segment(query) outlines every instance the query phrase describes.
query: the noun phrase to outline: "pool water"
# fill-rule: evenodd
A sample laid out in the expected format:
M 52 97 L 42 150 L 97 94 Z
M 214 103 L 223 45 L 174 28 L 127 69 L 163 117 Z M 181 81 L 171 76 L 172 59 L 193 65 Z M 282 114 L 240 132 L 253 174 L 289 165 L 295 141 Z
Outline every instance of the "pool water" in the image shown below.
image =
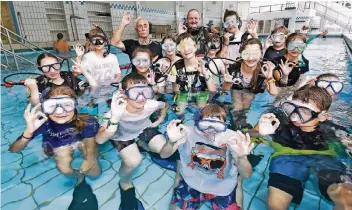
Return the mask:
M 20 154 L 13 154 L 8 151 L 9 146 L 23 131 L 25 127 L 23 112 L 27 104 L 25 87 L 21 86 L 7 89 L 2 86 L 1 91 L 1 132 L 1 210 L 30 210 L 34 209 L 53 210 L 67 209 L 71 202 L 76 179 L 66 177 L 59 173 L 52 158 L 47 158 L 43 152 L 40 138 L 35 138 Z M 330 113 L 330 117 L 335 123 L 352 130 L 351 114 L 352 102 L 351 86 L 352 80 L 352 64 L 350 55 L 342 38 L 330 38 L 326 39 L 318 38 L 311 43 L 306 50 L 305 55 L 310 62 L 311 71 L 307 75 L 314 76 L 327 72 L 331 72 L 338 75 L 345 85 L 344 90 L 333 103 Z M 145 209 L 166 210 L 170 204 L 173 188 L 175 172 L 162 168 L 153 162 L 148 154 L 143 153 L 144 157 L 143 161 L 134 174 L 133 179 L 137 197 L 142 203 Z M 118 170 L 121 164 L 121 159 L 119 155 L 109 142 L 100 146 L 100 154 L 99 161 L 103 171 L 100 177 L 93 179 L 87 178 L 87 181 L 91 186 L 99 204 L 99 209 L 104 210 L 117 209 L 120 203 L 119 181 Z M 266 209 L 266 202 L 268 174 L 268 160 L 273 150 L 265 145 L 259 145 L 255 148 L 254 153 L 264 155 L 262 161 L 254 169 L 252 176 L 243 182 L 243 209 L 250 210 L 261 210 Z M 290 209 L 304 210 L 309 209 L 316 209 L 327 210 L 333 208 L 333 204 L 322 197 L 317 188 L 317 179 L 314 175 L 305 184 L 304 198 L 300 206 L 291 205 Z M 247 115 L 247 122 L 254 125 L 264 111 L 268 109 L 268 105 L 275 99 L 265 92 L 257 95 L 251 106 L 250 111 Z M 185 124 L 192 124 L 196 108 L 190 106 L 185 115 Z M 76 151 L 72 166 L 78 169 L 82 161 L 82 156 L 80 152 Z M 160 130 L 164 133 L 166 125 L 169 121 L 176 118 L 175 114 L 169 109 L 167 119 L 161 126 Z M 127 56 L 116 51 L 120 65 L 129 63 Z M 211 209 L 209 202 L 200 206 L 202 210 Z M 25 54 L 27 58 L 35 61 L 37 56 L 33 54 Z M 17 72 L 13 71 L 2 71 L 1 77 L 4 78 L 7 74 Z M 101 115 L 108 108 L 103 106 L 99 110 Z M 20 71 L 39 72 L 33 68 Z M 13 80 L 22 79 L 14 77 Z

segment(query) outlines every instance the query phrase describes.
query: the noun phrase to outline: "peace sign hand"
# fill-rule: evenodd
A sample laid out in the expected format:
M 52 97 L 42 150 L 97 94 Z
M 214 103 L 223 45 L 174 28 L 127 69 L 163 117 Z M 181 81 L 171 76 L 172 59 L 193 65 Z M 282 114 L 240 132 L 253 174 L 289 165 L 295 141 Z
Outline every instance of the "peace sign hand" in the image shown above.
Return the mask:
M 85 51 L 84 47 L 79 43 L 78 43 L 74 46 L 73 47 L 76 53 L 77 57 L 82 57 Z

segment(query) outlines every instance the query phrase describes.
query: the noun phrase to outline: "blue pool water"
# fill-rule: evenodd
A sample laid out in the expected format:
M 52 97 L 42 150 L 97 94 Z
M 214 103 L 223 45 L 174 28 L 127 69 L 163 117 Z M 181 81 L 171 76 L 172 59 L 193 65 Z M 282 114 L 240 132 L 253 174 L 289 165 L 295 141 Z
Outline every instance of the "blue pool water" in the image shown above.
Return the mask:
M 34 209 L 53 210 L 67 209 L 71 201 L 76 180 L 64 177 L 56 168 L 54 160 L 46 157 L 42 150 L 40 138 L 33 139 L 29 145 L 19 155 L 8 152 L 9 145 L 21 134 L 25 126 L 23 114 L 27 102 L 25 88 L 21 86 L 7 89 L 2 86 L 1 91 L 1 182 L 1 210 L 30 210 Z M 345 85 L 344 91 L 338 97 L 331 109 L 330 116 L 334 122 L 347 128 L 352 128 L 351 118 L 352 96 L 351 90 L 352 76 L 352 61 L 342 38 L 332 38 L 324 39 L 320 38 L 313 41 L 305 51 L 305 55 L 310 62 L 311 70 L 307 75 L 314 76 L 326 72 L 332 72 L 338 75 Z M 175 173 L 160 167 L 152 162 L 148 154 L 144 154 L 143 162 L 134 174 L 133 183 L 136 188 L 137 197 L 142 203 L 145 209 L 166 210 L 170 203 L 173 187 Z M 100 146 L 100 156 L 99 161 L 103 171 L 102 175 L 95 179 L 87 179 L 98 199 L 99 209 L 106 210 L 117 209 L 120 203 L 120 194 L 118 185 L 119 179 L 117 172 L 121 163 L 120 155 L 107 143 Z M 254 169 L 253 176 L 243 181 L 243 209 L 256 210 L 266 209 L 265 204 L 267 191 L 268 171 L 268 162 L 272 149 L 265 145 L 258 145 L 254 151 L 255 154 L 263 154 L 264 158 Z M 316 185 L 317 181 L 316 177 L 312 176 L 305 186 L 304 198 L 301 205 L 297 206 L 291 205 L 290 209 L 304 210 L 311 209 L 329 210 L 333 208 L 332 204 L 320 196 Z M 246 120 L 252 125 L 256 123 L 261 113 L 268 109 L 268 104 L 274 100 L 268 93 L 258 94 L 252 104 Z M 81 152 L 76 152 L 74 160 L 72 164 L 74 168 L 78 168 L 82 160 Z M 190 108 L 185 116 L 187 124 L 192 124 L 194 110 Z M 120 64 L 125 64 L 129 62 L 126 55 L 114 51 L 118 56 Z M 38 55 L 25 54 L 26 57 L 34 61 Z M 16 71 L 2 71 L 1 78 Z M 169 110 L 167 122 L 176 117 Z M 210 209 L 210 205 L 206 203 L 201 206 L 202 210 Z M 22 71 L 39 72 L 33 68 Z M 166 121 L 161 127 L 161 131 L 165 130 Z M 101 112 L 106 111 L 106 107 L 102 107 Z

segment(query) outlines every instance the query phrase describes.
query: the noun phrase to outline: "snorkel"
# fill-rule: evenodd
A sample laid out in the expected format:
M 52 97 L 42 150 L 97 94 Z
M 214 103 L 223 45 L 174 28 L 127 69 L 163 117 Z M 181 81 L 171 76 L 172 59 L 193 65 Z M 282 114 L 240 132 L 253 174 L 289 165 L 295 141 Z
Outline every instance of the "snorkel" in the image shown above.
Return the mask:
M 95 36 L 93 37 L 98 37 L 103 38 L 107 45 L 107 52 L 106 50 L 103 54 L 104 59 L 109 53 L 110 55 L 110 42 L 108 37 L 102 28 L 95 24 L 92 25 L 96 27 L 96 29 L 98 29 L 103 35 L 103 37 L 99 36 Z M 98 39 L 95 44 L 92 42 L 92 38 L 94 38 L 90 36 L 89 38 L 90 42 L 94 45 L 103 45 L 103 43 L 101 43 Z

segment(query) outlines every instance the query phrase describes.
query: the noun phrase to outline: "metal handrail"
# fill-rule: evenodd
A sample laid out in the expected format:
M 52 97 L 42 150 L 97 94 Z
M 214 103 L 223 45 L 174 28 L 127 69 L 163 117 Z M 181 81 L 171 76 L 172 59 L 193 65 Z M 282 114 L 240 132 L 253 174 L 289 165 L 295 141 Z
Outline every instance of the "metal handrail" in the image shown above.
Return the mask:
M 2 48 L 1 50 L 11 55 L 16 57 L 17 58 L 21 60 L 26 61 L 32 64 L 33 65 L 37 65 L 37 64 L 21 56 L 17 55 L 14 53 L 10 51 L 5 49 L 6 48 Z
M 1 42 L 1 51 L 5 52 L 4 54 L 6 61 L 7 61 L 7 66 L 9 66 L 7 58 L 7 56 L 5 55 L 9 54 L 13 57 L 17 70 L 19 70 L 17 59 L 28 62 L 33 65 L 37 65 L 35 63 L 23 57 L 16 54 L 13 48 L 13 41 L 17 44 L 19 44 L 24 47 L 36 53 L 43 53 L 43 52 L 52 54 L 48 51 L 42 48 L 27 40 L 21 36 L 8 29 L 2 25 L 0 25 L 1 30 L 1 34 L 7 35 L 6 36 L 9 42 L 10 48 L 12 50 L 6 50 Z M 57 56 L 55 56 L 59 61 L 63 60 L 63 59 Z M 17 39 L 13 37 L 13 35 L 18 38 Z M 2 65 L 2 66 L 6 66 L 6 65 Z
M 51 53 L 50 52 L 40 47 L 25 39 L 19 35 L 10 30 L 5 27 L 1 25 L 0 24 L 1 29 L 3 29 L 12 34 L 13 35 L 14 35 L 20 39 L 22 39 L 24 42 L 29 44 L 35 47 L 36 48 L 41 49 L 39 50 L 43 51 L 47 53 Z M 13 40 L 17 41 L 20 44 L 25 47 L 28 47 L 26 46 L 22 43 L 15 39 Z M 12 39 L 14 38 L 8 37 Z M 33 51 L 33 48 L 29 48 L 32 49 Z

